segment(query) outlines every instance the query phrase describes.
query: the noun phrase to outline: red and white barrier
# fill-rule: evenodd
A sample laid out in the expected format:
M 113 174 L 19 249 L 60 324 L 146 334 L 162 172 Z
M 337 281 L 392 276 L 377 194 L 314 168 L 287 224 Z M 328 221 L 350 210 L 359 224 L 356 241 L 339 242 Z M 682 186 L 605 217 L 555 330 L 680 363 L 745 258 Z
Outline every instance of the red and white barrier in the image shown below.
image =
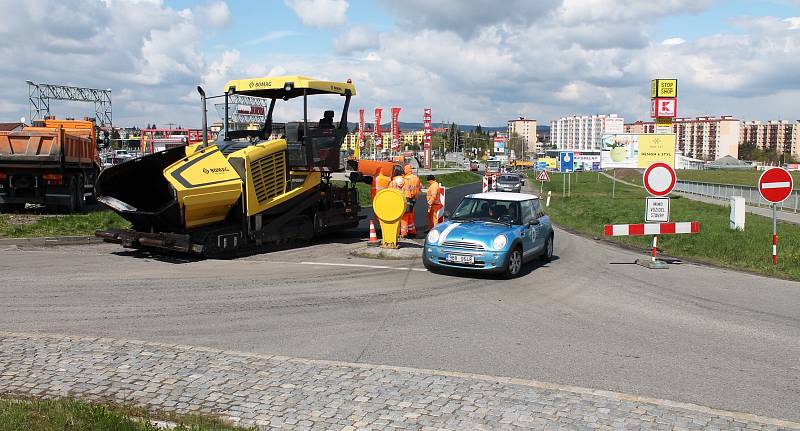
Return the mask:
M 442 206 L 438 211 L 437 213 L 438 223 L 440 223 L 444 222 L 444 217 L 446 201 L 446 192 L 445 194 L 446 187 L 442 186 L 440 186 L 439 192 L 439 196 L 440 202 Z
M 487 176 L 483 176 L 482 191 L 484 193 L 489 191 L 489 177 Z
M 671 223 L 656 223 L 634 224 L 604 225 L 604 236 L 633 236 L 652 235 L 675 234 L 688 234 L 699 233 L 700 229 L 699 222 L 675 222 Z
M 773 265 L 776 266 L 777 264 L 777 250 L 778 236 L 775 234 L 773 234 L 772 247 L 772 251 Z

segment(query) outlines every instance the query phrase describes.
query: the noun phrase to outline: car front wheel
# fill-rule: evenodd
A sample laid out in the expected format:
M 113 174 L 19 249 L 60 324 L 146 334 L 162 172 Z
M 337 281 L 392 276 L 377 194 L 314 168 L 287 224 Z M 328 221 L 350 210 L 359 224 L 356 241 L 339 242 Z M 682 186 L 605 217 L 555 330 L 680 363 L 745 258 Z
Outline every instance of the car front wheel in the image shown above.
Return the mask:
M 504 275 L 507 278 L 514 278 L 518 276 L 522 268 L 523 263 L 523 259 L 521 249 L 517 247 L 510 251 L 506 264 Z
M 554 238 L 551 234 L 547 239 L 544 249 L 540 257 L 543 262 L 548 262 L 552 260 L 554 251 Z

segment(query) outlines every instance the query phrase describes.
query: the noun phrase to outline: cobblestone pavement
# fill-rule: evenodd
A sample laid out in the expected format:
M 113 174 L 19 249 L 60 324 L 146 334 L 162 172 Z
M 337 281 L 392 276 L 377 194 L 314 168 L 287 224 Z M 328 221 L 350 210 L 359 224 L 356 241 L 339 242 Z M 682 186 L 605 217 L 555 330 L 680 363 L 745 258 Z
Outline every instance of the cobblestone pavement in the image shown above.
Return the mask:
M 695 405 L 640 397 L 632 395 L 516 379 L 461 373 L 304 359 L 216 350 L 208 348 L 108 338 L 95 338 L 0 332 L 0 394 L 52 397 L 70 396 L 91 400 L 112 400 L 140 405 L 154 410 L 213 414 L 243 425 L 258 425 L 262 428 L 355 430 L 364 429 L 480 430 L 485 429 L 690 429 L 757 430 L 800 429 L 800 423 L 712 409 Z

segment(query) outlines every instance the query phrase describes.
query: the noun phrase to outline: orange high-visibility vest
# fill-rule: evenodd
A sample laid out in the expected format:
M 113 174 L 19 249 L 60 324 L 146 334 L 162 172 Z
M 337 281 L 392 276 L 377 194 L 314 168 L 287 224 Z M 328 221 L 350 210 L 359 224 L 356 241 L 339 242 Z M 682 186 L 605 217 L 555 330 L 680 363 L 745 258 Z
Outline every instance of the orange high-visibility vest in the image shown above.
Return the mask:
M 429 207 L 435 205 L 441 205 L 440 200 L 440 186 L 438 182 L 434 180 L 430 184 L 427 190 L 427 200 Z
M 421 182 L 418 176 L 412 173 L 404 176 L 405 182 L 405 197 L 409 199 L 416 199 L 421 191 Z
M 378 192 L 384 189 L 388 188 L 391 181 L 391 178 L 385 175 L 380 174 L 375 177 L 373 184 L 374 184 L 376 188 L 376 192 Z

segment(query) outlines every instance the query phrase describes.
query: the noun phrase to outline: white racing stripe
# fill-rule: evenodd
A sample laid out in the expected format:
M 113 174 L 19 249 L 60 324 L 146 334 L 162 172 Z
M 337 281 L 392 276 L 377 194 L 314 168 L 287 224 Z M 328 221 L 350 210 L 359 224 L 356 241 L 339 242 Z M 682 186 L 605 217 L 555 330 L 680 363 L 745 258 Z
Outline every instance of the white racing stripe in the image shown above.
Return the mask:
M 439 244 L 443 244 L 446 240 L 446 239 L 450 232 L 460 225 L 462 223 L 453 223 L 447 227 L 441 234 L 439 242 Z

